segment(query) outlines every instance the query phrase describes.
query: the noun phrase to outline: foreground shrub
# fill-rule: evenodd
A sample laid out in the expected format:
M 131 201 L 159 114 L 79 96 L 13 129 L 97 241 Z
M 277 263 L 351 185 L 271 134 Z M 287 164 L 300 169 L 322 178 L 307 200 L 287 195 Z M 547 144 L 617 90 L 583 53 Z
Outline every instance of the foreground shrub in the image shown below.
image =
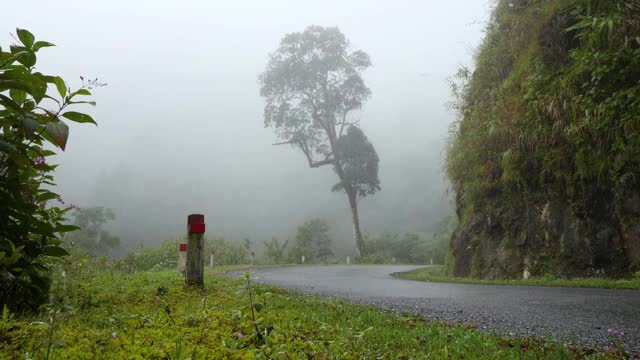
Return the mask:
M 9 47 L 9 53 L 0 49 L 0 309 L 4 306 L 15 311 L 35 310 L 46 300 L 50 282 L 50 268 L 53 258 L 67 255 L 67 251 L 60 247 L 62 234 L 78 228 L 65 224 L 65 213 L 75 206 L 61 207 L 53 205 L 51 201 L 55 199 L 62 203 L 59 196 L 50 190 L 54 184 L 53 173 L 56 166 L 47 163 L 46 158 L 56 154 L 43 146 L 52 145 L 65 150 L 69 129 L 62 118 L 81 123 L 96 123 L 89 115 L 73 111 L 67 111 L 68 107 L 76 104 L 93 102 L 79 101 L 82 96 L 92 95 L 88 89 L 100 85 L 95 81 L 84 82 L 76 92 L 71 90 L 62 78 L 43 74 L 35 71 L 38 50 L 55 45 L 42 41 L 35 41 L 35 37 L 25 29 L 17 29 L 17 37 L 21 43 Z M 50 84 L 57 93 L 49 88 Z

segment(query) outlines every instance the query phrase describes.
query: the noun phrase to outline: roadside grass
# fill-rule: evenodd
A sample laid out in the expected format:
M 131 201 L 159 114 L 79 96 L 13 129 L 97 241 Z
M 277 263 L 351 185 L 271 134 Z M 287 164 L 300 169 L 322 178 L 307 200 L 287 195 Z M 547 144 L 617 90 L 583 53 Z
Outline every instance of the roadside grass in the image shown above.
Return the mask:
M 253 283 L 251 277 L 239 280 L 222 276 L 220 271 L 207 271 L 205 289 L 186 287 L 180 274 L 173 270 L 128 273 L 92 264 L 75 263 L 64 265 L 65 277 L 57 275 L 52 292 L 52 302 L 39 315 L 19 316 L 4 311 L 0 323 L 0 359 L 250 359 L 544 359 L 607 359 L 620 358 L 620 353 L 614 349 L 604 352 L 568 346 L 558 342 L 527 339 L 501 338 L 460 325 L 426 322 L 412 315 L 385 311 L 378 308 L 311 296 Z
M 587 278 L 577 278 L 565 279 L 549 276 L 524 279 L 490 279 L 492 280 L 463 277 L 452 277 L 445 274 L 443 266 L 434 267 L 422 268 L 405 272 L 393 274 L 397 277 L 410 280 L 454 283 L 477 284 L 510 285 L 531 286 L 546 286 L 569 287 L 592 288 L 623 289 L 640 289 L 640 276 L 629 279 Z

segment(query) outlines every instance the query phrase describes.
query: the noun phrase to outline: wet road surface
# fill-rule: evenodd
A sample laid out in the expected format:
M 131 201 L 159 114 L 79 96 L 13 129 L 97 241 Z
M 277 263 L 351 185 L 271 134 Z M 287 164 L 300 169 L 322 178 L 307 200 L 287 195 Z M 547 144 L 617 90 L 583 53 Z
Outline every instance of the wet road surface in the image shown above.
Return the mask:
M 423 282 L 400 279 L 390 274 L 419 268 L 425 266 L 346 265 L 342 266 L 319 266 L 262 268 L 251 270 L 258 281 L 321 296 L 337 297 L 356 302 L 379 306 L 396 311 L 406 311 L 420 315 L 428 319 L 463 322 L 477 324 L 478 328 L 515 336 L 550 336 L 580 344 L 602 347 L 607 347 L 610 339 L 608 328 L 625 332 L 623 343 L 626 349 L 640 354 L 640 291 L 634 290 L 589 289 L 579 288 L 461 284 Z

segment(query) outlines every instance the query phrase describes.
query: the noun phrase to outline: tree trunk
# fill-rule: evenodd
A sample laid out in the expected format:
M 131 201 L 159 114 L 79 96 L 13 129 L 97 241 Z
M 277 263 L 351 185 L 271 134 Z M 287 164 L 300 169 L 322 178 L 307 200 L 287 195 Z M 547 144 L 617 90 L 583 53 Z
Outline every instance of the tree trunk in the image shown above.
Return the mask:
M 359 257 L 364 256 L 366 251 L 364 241 L 360 229 L 359 219 L 357 205 L 357 199 L 354 190 L 345 188 L 348 197 L 352 215 L 353 230 L 353 234 L 356 246 L 356 255 Z

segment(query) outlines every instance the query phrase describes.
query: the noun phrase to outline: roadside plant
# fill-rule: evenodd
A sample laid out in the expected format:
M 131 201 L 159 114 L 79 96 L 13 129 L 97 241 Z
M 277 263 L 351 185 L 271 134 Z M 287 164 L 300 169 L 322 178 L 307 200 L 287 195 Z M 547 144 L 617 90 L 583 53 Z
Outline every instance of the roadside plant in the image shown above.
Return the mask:
M 270 262 L 274 264 L 278 264 L 282 263 L 285 258 L 286 249 L 289 243 L 288 238 L 285 242 L 280 242 L 278 238 L 272 237 L 271 241 L 264 241 L 265 247 L 264 255 Z
M 91 94 L 90 89 L 104 85 L 95 80 L 87 81 L 81 77 L 82 84 L 75 91 L 59 76 L 44 74 L 36 70 L 37 55 L 41 49 L 55 45 L 45 41 L 37 41 L 32 33 L 23 29 L 16 29 L 18 43 L 0 50 L 0 306 L 7 305 L 11 311 L 34 311 L 47 300 L 47 292 L 51 284 L 50 266 L 56 257 L 68 255 L 67 251 L 60 246 L 65 233 L 76 230 L 76 226 L 65 224 L 65 214 L 75 206 L 62 206 L 51 201 L 61 197 L 51 190 L 54 186 L 53 172 L 57 166 L 47 162 L 46 158 L 56 154 L 51 148 L 66 149 L 70 129 L 63 119 L 78 123 L 96 123 L 89 115 L 68 109 L 83 104 L 96 105 L 91 101 L 83 100 Z
M 255 301 L 254 296 L 254 290 L 252 286 L 251 280 L 251 273 L 246 271 L 244 276 L 245 284 L 245 288 L 248 296 L 249 302 L 249 307 L 251 319 L 251 323 L 255 332 L 258 344 L 266 344 L 266 337 L 262 333 L 258 325 L 262 324 L 265 318 L 256 318 L 256 312 L 263 309 L 261 303 Z
M 623 331 L 609 328 L 607 332 L 610 338 L 609 343 L 609 347 L 617 356 L 624 357 L 628 357 L 628 354 L 626 352 L 622 343 L 625 334 Z

